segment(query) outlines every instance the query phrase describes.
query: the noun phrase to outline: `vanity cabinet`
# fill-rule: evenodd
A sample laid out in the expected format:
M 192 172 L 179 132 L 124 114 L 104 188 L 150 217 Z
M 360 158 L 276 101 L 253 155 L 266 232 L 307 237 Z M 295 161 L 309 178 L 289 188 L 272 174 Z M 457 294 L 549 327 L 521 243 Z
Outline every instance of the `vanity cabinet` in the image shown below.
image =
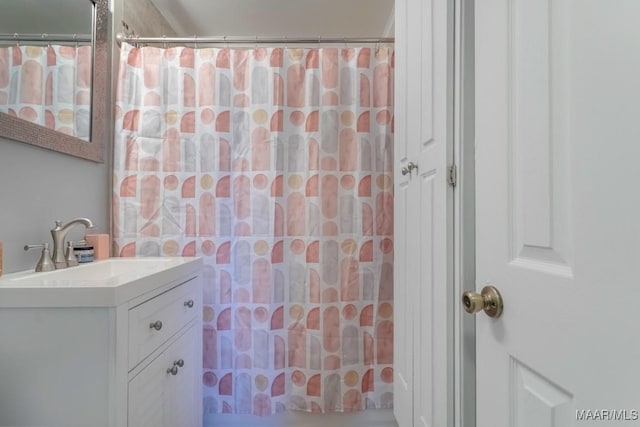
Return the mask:
M 37 285 L 26 285 L 9 277 L 0 279 L 0 426 L 105 427 L 200 427 L 202 423 L 201 375 L 202 369 L 202 288 L 200 276 L 201 260 L 186 258 L 167 263 L 166 259 L 158 259 L 158 267 L 147 261 L 143 268 L 128 271 L 116 278 L 112 277 L 87 282 L 77 279 L 58 279 L 52 274 Z M 56 289 L 65 295 L 62 299 Z

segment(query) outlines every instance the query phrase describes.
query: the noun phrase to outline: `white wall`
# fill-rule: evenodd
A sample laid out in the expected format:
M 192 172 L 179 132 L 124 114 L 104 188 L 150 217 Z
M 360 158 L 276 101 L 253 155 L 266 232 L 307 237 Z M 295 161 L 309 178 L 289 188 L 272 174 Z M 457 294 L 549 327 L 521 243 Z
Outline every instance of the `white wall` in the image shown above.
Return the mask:
M 29 145 L 0 138 L 0 239 L 4 244 L 4 274 L 34 268 L 41 254 L 37 249 L 27 253 L 22 250 L 23 246 L 28 243 L 36 244 L 51 241 L 50 229 L 54 227 L 54 220 L 59 219 L 65 221 L 82 216 L 92 219 L 97 226 L 98 231 L 107 233 L 109 229 L 109 168 L 107 164 L 100 164 Z M 76 232 L 69 237 L 76 239 L 82 237 L 82 232 Z M 110 159 L 110 144 L 105 144 L 107 148 L 105 158 Z

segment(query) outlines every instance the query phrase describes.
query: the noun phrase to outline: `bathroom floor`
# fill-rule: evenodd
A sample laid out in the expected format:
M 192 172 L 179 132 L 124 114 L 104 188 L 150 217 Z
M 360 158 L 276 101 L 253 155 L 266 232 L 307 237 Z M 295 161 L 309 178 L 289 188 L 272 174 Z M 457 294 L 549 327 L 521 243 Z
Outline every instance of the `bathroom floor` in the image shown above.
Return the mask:
M 382 410 L 369 410 L 357 413 L 347 413 L 319 414 L 299 412 L 292 412 L 266 417 L 260 417 L 241 415 L 229 415 L 225 414 L 205 416 L 205 425 L 232 427 L 324 427 L 398 427 L 391 409 L 384 409 Z

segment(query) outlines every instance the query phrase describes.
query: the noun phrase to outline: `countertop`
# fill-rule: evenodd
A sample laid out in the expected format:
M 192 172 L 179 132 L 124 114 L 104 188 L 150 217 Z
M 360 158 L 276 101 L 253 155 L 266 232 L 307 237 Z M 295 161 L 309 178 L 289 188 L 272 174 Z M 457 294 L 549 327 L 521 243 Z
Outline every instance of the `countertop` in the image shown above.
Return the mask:
M 10 274 L 0 277 L 0 308 L 8 308 L 39 307 L 43 308 L 82 307 L 114 307 L 132 300 L 163 287 L 169 288 L 196 276 L 202 267 L 202 259 L 195 257 L 147 257 L 143 258 L 112 258 L 54 271 L 37 273 L 32 270 Z

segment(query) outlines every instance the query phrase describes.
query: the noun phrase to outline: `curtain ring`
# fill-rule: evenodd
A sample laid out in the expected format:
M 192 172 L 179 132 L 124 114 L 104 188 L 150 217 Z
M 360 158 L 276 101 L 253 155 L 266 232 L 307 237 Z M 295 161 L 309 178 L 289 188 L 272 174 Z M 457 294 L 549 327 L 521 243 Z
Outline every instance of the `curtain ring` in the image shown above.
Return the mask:
M 19 35 L 18 33 L 14 33 L 13 38 L 15 39 L 16 43 L 16 47 L 18 48 L 20 47 L 19 40 Z
M 139 41 L 140 37 L 139 35 L 135 35 L 136 39 L 135 46 L 136 44 L 136 48 L 140 48 L 140 43 Z
M 194 35 L 194 45 L 195 49 L 198 49 L 198 36 L 196 35 Z
M 227 36 L 225 36 L 227 35 L 223 36 L 223 38 L 225 45 L 225 47 L 228 51 L 229 49 L 229 45 L 227 41 Z
M 347 49 L 348 45 L 347 47 L 347 41 L 346 37 L 344 38 L 343 39 L 344 45 L 344 49 Z
M 75 44 L 75 48 L 78 49 L 78 36 L 77 34 L 73 34 L 73 40 Z
M 322 36 L 318 36 L 317 45 L 317 49 L 320 50 L 321 46 L 321 40 Z
M 255 39 L 255 43 L 254 50 L 257 50 L 258 48 L 258 37 L 256 34 Z
M 47 33 L 43 33 L 41 37 L 42 37 L 43 42 L 46 41 L 47 43 L 47 47 L 51 47 L 51 42 L 48 38 L 48 34 Z
M 166 35 L 164 35 L 162 36 L 163 40 L 163 48 L 166 49 L 167 49 Z
M 287 36 L 284 37 L 285 43 L 285 50 L 288 50 L 288 43 Z

